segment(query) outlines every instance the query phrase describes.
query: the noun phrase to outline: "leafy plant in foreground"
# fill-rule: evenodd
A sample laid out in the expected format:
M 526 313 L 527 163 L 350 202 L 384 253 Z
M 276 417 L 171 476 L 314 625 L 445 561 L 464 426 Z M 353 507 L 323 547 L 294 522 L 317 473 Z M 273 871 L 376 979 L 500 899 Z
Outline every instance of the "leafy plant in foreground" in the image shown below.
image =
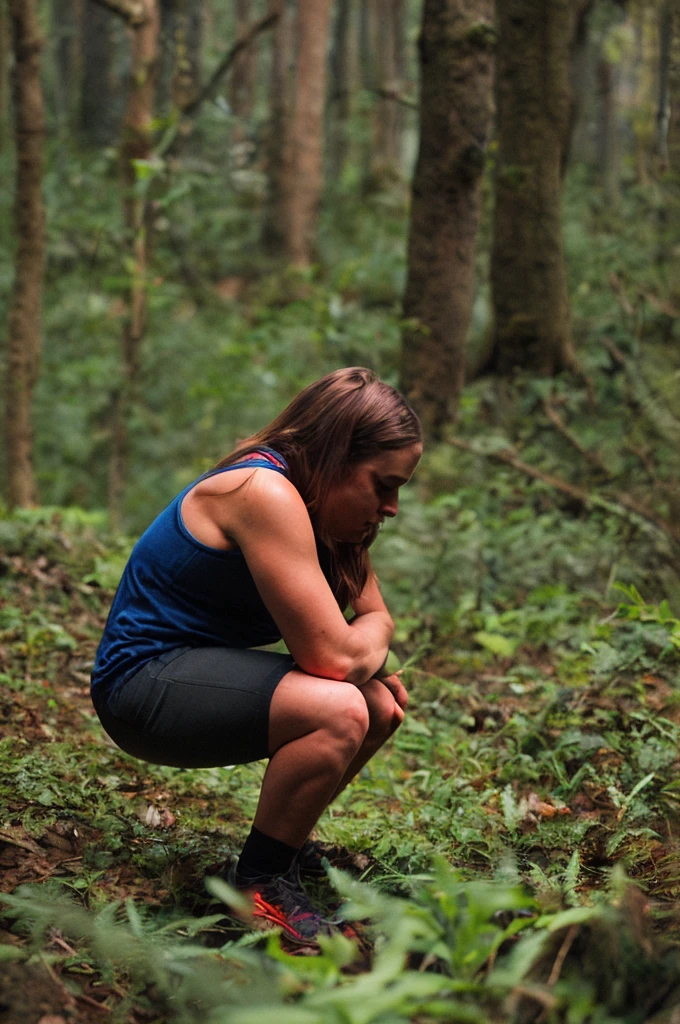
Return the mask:
M 676 952 L 656 951 L 644 925 L 644 897 L 620 877 L 608 903 L 541 915 L 535 901 L 515 885 L 492 882 L 465 883 L 444 860 L 437 861 L 432 878 L 409 899 L 391 897 L 332 869 L 332 880 L 346 900 L 344 916 L 363 922 L 375 945 L 371 962 L 347 972 L 358 956 L 356 947 L 341 934 L 324 940 L 319 957 L 293 957 L 283 950 L 276 934 L 269 935 L 264 951 L 252 948 L 257 935 L 248 935 L 210 950 L 195 940 L 225 915 L 175 920 L 159 926 L 147 912 L 142 916 L 133 903 L 107 905 L 97 916 L 35 887 L 0 896 L 12 916 L 31 932 L 35 949 L 57 929 L 80 947 L 101 972 L 127 985 L 132 1001 L 182 1024 L 264 1024 L 274 1016 L 284 1024 L 401 1024 L 411 1021 L 480 1023 L 500 1020 L 611 1024 L 636 1024 L 663 1007 L 673 1005 L 672 991 L 680 982 L 680 960 Z M 213 879 L 209 889 L 232 908 L 239 895 Z

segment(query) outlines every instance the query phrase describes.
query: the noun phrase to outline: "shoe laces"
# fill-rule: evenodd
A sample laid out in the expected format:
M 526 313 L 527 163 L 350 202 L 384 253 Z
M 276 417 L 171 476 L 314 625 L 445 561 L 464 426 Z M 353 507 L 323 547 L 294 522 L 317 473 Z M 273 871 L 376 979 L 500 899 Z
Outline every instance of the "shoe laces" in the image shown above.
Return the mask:
M 327 923 L 311 902 L 304 891 L 291 880 L 283 876 L 275 876 L 258 889 L 254 894 L 254 916 L 262 917 L 284 928 L 287 934 L 293 933 L 303 939 L 314 939 Z

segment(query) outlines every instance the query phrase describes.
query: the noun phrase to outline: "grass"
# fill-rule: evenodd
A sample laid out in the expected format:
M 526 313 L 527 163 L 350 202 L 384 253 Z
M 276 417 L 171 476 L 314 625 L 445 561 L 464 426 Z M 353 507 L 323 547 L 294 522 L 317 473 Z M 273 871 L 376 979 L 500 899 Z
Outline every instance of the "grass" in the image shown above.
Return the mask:
M 12 1024 L 53 1015 L 73 1021 L 155 1022 L 365 1024 L 527 1021 L 606 1024 L 665 1020 L 680 1000 L 679 848 L 680 598 L 677 543 L 657 520 L 678 521 L 677 321 L 658 304 L 674 302 L 671 249 L 650 262 L 649 251 L 662 243 L 649 194 L 629 189 L 620 218 L 605 218 L 592 188 L 573 175 L 566 196 L 566 245 L 582 379 L 476 381 L 463 394 L 458 436 L 473 449 L 434 448 L 376 549 L 379 576 L 397 620 L 395 644 L 411 699 L 404 727 L 323 818 L 318 829 L 356 879 L 337 873 L 316 894 L 329 908 L 343 901 L 362 938 L 358 948 L 336 936 L 316 957 L 292 957 L 275 934 L 265 939 L 232 914 L 233 893 L 213 881 L 242 843 L 254 811 L 263 765 L 188 772 L 144 764 L 119 752 L 102 733 L 88 698 L 88 672 L 130 541 L 107 534 L 104 514 L 48 507 L 0 518 L 0 857 L 5 915 L 0 937 L 0 994 Z M 126 498 L 132 522 L 139 525 L 198 470 L 196 452 L 208 457 L 313 377 L 343 363 L 367 361 L 389 378 L 396 372 L 404 229 L 400 216 L 376 239 L 377 211 L 357 203 L 365 245 L 348 229 L 332 267 L 316 269 L 303 286 L 285 274 L 260 274 L 236 305 L 210 293 L 191 303 L 175 263 L 161 243 L 143 366 L 148 390 L 132 424 L 134 475 Z M 107 241 L 118 216 L 113 207 L 102 215 L 103 245 L 88 264 L 54 248 L 46 321 L 51 338 L 36 414 L 43 492 L 56 501 L 98 504 L 105 493 L 109 391 L 117 370 L 117 254 Z M 195 182 L 201 217 L 187 216 L 181 238 L 210 276 L 214 258 L 212 182 Z M 508 449 L 537 470 L 584 488 L 593 500 L 579 503 L 493 459 Z M 51 219 L 57 227 L 72 216 L 68 195 L 54 176 Z M 480 345 L 486 327 L 483 252 L 473 342 Z M 242 273 L 242 236 L 235 232 L 221 273 Z M 186 371 L 178 377 L 161 372 L 174 348 Z M 83 211 L 75 235 L 91 233 L 91 211 Z
M 673 949 L 680 934 L 675 906 L 680 890 L 678 748 L 680 725 L 680 626 L 668 603 L 649 604 L 629 585 L 618 603 L 559 584 L 539 585 L 516 602 L 461 609 L 458 617 L 402 610 L 397 632 L 399 654 L 412 656 L 403 674 L 412 699 L 406 722 L 389 747 L 374 759 L 320 822 L 319 836 L 344 850 L 342 860 L 362 882 L 358 889 L 342 874 L 316 894 L 331 907 L 348 897 L 363 938 L 363 959 L 339 939 L 303 966 L 272 937 L 266 941 L 220 909 L 229 892 L 205 889 L 205 876 L 217 876 L 244 840 L 257 796 L 263 765 L 190 772 L 143 764 L 118 751 L 103 734 L 89 703 L 87 677 L 127 542 L 107 537 L 95 517 L 48 510 L 2 519 L 0 635 L 2 666 L 0 765 L 0 852 L 8 917 L 3 941 L 12 971 L 40 960 L 54 988 L 51 1007 L 85 1021 L 94 1001 L 122 1021 L 167 1020 L 256 1021 L 265 1010 L 295 1021 L 500 1020 L 510 1012 L 557 1020 L 645 1020 L 619 1005 L 621 980 L 577 985 L 578 967 L 594 957 L 599 934 L 623 936 L 630 947 L 622 959 L 644 956 L 665 979 L 653 999 L 641 981 L 634 998 L 646 1009 L 669 998 L 679 961 Z M 407 537 L 421 508 L 414 503 L 392 545 Z M 139 947 L 133 964 L 125 943 Z

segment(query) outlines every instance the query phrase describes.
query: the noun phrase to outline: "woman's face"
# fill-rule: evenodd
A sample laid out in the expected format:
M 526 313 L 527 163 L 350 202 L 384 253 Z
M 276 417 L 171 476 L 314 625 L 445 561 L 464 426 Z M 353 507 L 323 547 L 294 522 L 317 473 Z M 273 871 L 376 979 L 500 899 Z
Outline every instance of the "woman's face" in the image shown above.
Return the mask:
M 418 443 L 402 449 L 382 451 L 377 455 L 356 464 L 343 479 L 331 488 L 322 507 L 319 517 L 325 533 L 334 540 L 341 542 L 358 543 L 371 543 L 385 517 L 394 517 L 398 512 L 398 489 L 409 480 L 422 455 L 422 445 Z

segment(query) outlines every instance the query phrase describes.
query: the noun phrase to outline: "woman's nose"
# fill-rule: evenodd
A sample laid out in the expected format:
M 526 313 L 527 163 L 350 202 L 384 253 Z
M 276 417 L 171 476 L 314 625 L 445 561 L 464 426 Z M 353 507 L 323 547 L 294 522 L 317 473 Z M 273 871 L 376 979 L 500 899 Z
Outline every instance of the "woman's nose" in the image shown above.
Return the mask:
M 382 503 L 380 509 L 380 514 L 387 517 L 393 517 L 397 515 L 398 509 L 398 496 L 395 494 L 387 497 Z

